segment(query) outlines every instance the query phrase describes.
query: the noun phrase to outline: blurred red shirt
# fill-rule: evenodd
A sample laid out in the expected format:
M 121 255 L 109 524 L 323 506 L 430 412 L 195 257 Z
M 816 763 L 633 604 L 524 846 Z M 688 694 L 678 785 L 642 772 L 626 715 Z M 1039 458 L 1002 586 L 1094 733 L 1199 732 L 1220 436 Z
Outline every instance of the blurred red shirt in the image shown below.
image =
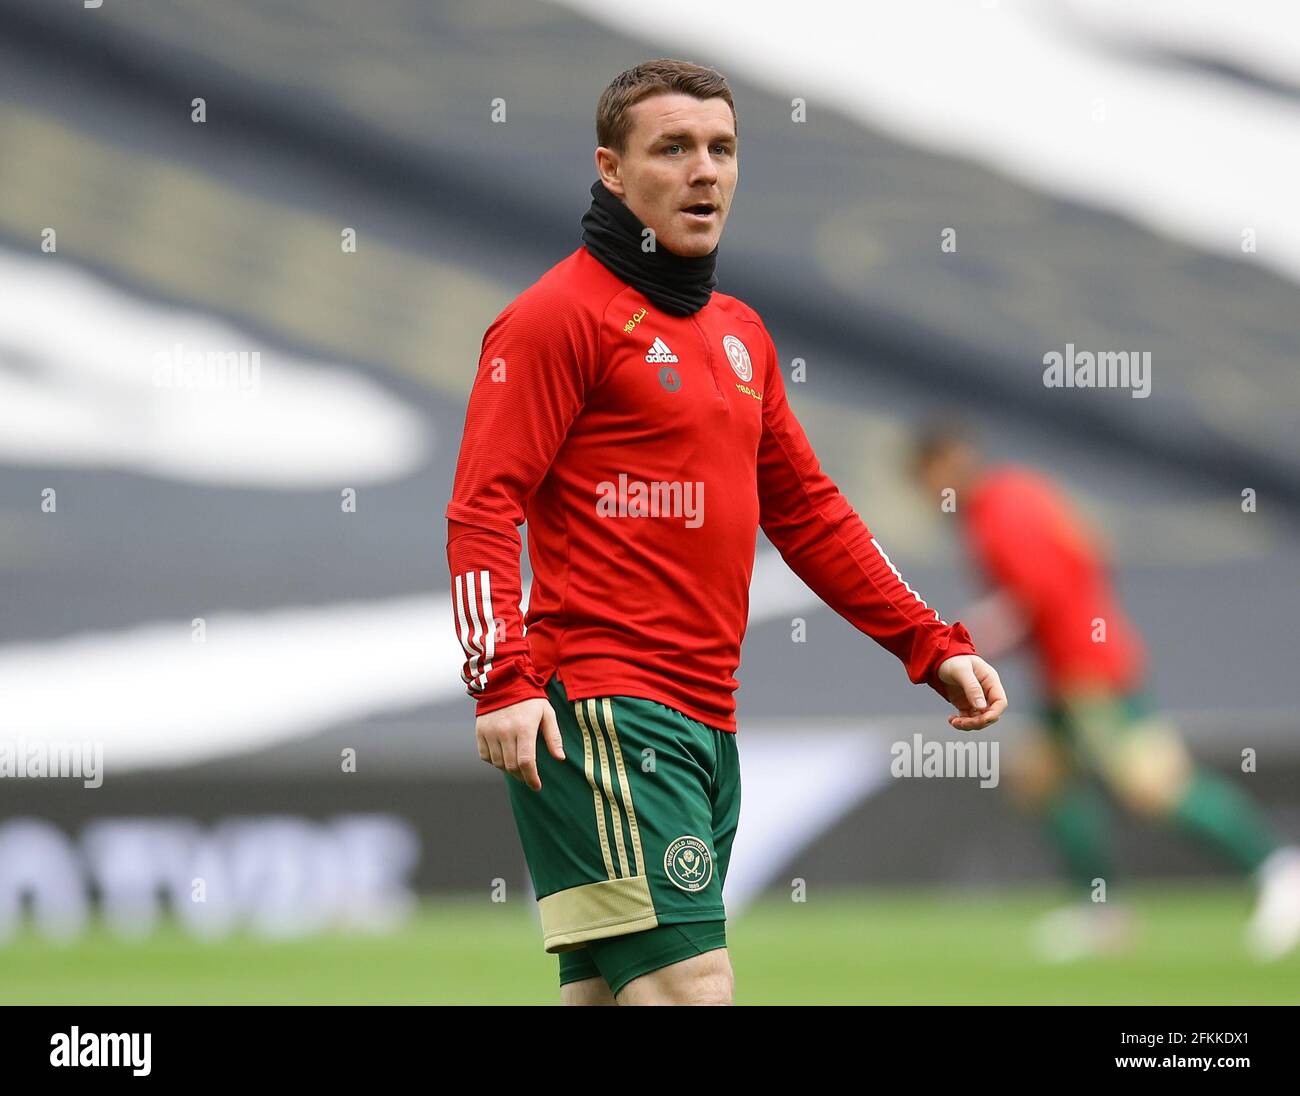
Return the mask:
M 1113 588 L 1108 560 L 1069 500 L 1046 477 L 1029 470 L 1009 465 L 987 469 L 959 503 L 958 512 L 973 553 L 989 580 L 1011 598 L 1025 619 L 1049 699 L 1070 691 L 1100 687 L 1117 691 L 1134 689 L 1144 676 L 1146 656 L 1140 637 L 1124 613 Z

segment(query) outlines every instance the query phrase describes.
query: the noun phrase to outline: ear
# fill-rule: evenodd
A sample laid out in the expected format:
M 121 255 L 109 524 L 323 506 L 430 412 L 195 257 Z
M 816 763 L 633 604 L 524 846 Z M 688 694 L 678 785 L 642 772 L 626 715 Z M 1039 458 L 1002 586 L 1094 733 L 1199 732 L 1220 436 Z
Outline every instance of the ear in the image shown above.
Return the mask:
M 607 147 L 601 146 L 595 150 L 595 162 L 599 177 L 604 184 L 610 191 L 621 199 L 625 199 L 625 192 L 621 177 L 621 162 L 618 153 Z

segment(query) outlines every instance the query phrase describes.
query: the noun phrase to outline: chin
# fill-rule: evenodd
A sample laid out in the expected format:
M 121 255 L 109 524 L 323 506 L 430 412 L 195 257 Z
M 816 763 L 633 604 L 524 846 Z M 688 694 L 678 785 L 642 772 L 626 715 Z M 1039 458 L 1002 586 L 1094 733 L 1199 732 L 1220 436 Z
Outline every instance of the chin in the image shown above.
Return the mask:
M 714 250 L 718 242 L 718 235 L 711 234 L 705 237 L 698 237 L 690 236 L 679 240 L 663 241 L 663 245 L 671 252 L 683 258 L 693 258 L 707 255 Z

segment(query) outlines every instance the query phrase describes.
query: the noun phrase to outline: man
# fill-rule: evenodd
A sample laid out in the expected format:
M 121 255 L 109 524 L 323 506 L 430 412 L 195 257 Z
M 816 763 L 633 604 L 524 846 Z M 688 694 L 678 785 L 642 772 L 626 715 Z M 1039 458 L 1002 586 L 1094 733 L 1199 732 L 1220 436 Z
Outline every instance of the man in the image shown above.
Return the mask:
M 964 732 L 993 724 L 1007 706 L 996 672 L 976 654 L 963 625 L 946 623 L 907 586 L 855 512 L 822 470 L 787 402 L 774 344 L 758 315 L 741 301 L 714 291 L 717 249 L 737 184 L 737 131 L 731 91 L 721 74 L 683 62 L 659 59 L 617 76 L 599 99 L 592 205 L 583 220 L 583 244 L 511 303 L 486 331 L 447 516 L 448 553 L 467 690 L 477 701 L 476 738 L 481 758 L 506 772 L 513 812 L 539 903 L 545 949 L 558 955 L 565 1003 L 731 1003 L 733 981 L 726 946 L 722 891 L 740 806 L 734 695 L 759 526 L 791 566 L 827 603 L 903 661 L 912 682 L 929 684 L 959 710 L 949 724 Z M 525 630 L 520 619 L 519 525 L 526 521 L 533 579 Z
M 1157 716 L 1145 686 L 1146 656 L 1141 639 L 1117 599 L 1103 542 L 1045 476 L 1014 466 L 987 467 L 955 418 L 929 422 L 917 433 L 913 470 L 932 499 L 950 493 L 971 555 L 993 591 L 964 615 L 990 657 L 1000 657 L 1026 640 L 1036 661 L 1044 698 L 1040 730 L 1018 749 L 1010 783 L 1026 807 L 1041 814 L 1083 901 L 1049 916 L 1040 926 L 1039 947 L 1054 960 L 1121 949 L 1129 943 L 1128 917 L 1113 902 L 1097 901 L 1095 880 L 1113 880 L 1106 837 L 1108 807 L 1095 785 L 1099 782 L 1120 804 L 1140 815 L 1173 823 L 1260 883 L 1260 898 L 1247 930 L 1248 947 L 1262 959 L 1278 958 L 1300 941 L 1300 851 L 1282 847 L 1249 800 L 1225 780 L 1193 762 L 1173 724 Z

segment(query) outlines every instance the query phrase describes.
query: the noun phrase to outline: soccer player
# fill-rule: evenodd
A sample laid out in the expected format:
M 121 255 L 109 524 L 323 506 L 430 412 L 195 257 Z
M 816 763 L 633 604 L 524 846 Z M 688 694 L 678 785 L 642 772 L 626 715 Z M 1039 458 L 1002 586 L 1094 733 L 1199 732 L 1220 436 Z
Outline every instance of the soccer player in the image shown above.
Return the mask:
M 1262 959 L 1278 958 L 1300 941 L 1300 849 L 1282 847 L 1249 799 L 1227 781 L 1192 761 L 1174 725 L 1156 713 L 1145 685 L 1146 656 L 1141 639 L 1117 599 L 1103 541 L 1045 476 L 1014 465 L 988 467 L 955 416 L 924 424 L 914 442 L 914 472 L 932 498 L 950 490 L 969 551 L 991 592 L 964 616 L 989 657 L 1000 657 L 1026 641 L 1036 661 L 1044 700 L 1039 727 L 1018 751 L 1010 782 L 1024 806 L 1041 815 L 1079 892 L 1090 898 L 1094 879 L 1113 879 L 1106 838 L 1108 805 L 1097 784 L 1133 813 L 1174 824 L 1259 882 L 1259 900 L 1247 928 L 1247 945 Z M 1128 919 L 1121 908 L 1086 900 L 1050 915 L 1040 927 L 1039 944 L 1049 957 L 1060 959 L 1121 949 L 1129 942 Z
M 538 901 L 546 951 L 558 954 L 562 1001 L 576 1004 L 731 1003 L 733 979 L 726 946 L 722 890 L 741 805 L 734 697 L 759 527 L 824 602 L 901 660 L 911 681 L 929 685 L 958 710 L 948 723 L 965 732 L 995 723 L 1007 704 L 997 673 L 976 652 L 962 624 L 947 624 L 905 583 L 870 531 L 822 469 L 788 403 L 774 343 L 756 311 L 715 289 L 717 248 L 737 190 L 737 120 L 729 85 L 716 71 L 667 59 L 643 63 L 617 76 L 597 102 L 595 181 L 579 246 L 509 304 L 486 330 L 446 517 L 455 620 L 466 657 L 462 677 L 475 704 L 479 757 L 506 772 L 511 806 Z M 526 521 L 533 580 L 526 618 L 521 620 L 520 525 Z

